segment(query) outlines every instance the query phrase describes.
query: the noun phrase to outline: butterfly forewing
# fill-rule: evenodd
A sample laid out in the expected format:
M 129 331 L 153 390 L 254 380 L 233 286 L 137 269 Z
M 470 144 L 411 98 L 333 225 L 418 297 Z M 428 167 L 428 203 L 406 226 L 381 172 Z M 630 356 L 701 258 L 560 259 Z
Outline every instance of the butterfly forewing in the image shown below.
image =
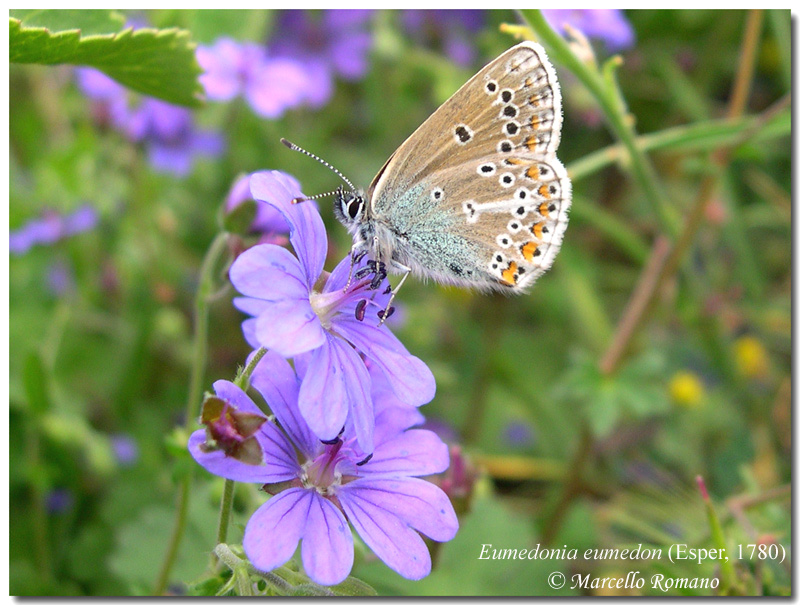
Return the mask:
M 399 261 L 418 273 L 440 281 L 482 288 L 499 287 L 522 290 L 550 267 L 563 239 L 571 197 L 571 186 L 564 167 L 554 155 L 560 141 L 561 119 L 561 97 L 554 71 L 539 44 L 526 42 L 513 47 L 477 73 L 442 106 L 399 148 L 369 188 L 372 219 L 390 225 L 401 241 L 396 249 Z

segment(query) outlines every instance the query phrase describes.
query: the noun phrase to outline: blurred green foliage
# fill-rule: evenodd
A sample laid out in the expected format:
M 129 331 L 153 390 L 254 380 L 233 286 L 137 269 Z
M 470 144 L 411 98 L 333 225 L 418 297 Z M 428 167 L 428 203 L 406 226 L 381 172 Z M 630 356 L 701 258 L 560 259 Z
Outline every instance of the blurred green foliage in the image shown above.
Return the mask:
M 638 40 L 615 73 L 629 114 L 679 230 L 687 222 L 706 176 L 717 179 L 687 250 L 661 286 L 610 373 L 602 365 L 662 230 L 619 142 L 611 135 L 595 97 L 553 56 L 563 87 L 565 121 L 559 156 L 573 173 L 575 200 L 562 254 L 529 296 L 507 299 L 408 280 L 400 298 L 404 322 L 396 331 L 409 350 L 430 365 L 437 379 L 437 397 L 422 412 L 449 425 L 482 473 L 456 540 L 436 547 L 434 572 L 418 584 L 403 580 L 358 547 L 353 574 L 386 595 L 555 595 L 546 580 L 551 571 L 623 576 L 634 567 L 645 575 L 714 577 L 717 564 L 601 561 L 477 561 L 482 543 L 505 547 L 621 548 L 642 543 L 665 548 L 674 542 L 713 548 L 712 533 L 694 477 L 704 476 L 730 553 L 739 544 L 776 542 L 790 552 L 791 410 L 791 198 L 790 107 L 776 105 L 790 93 L 789 11 L 766 11 L 749 52 L 742 41 L 750 14 L 742 11 L 629 11 Z M 185 450 L 184 410 L 193 349 L 193 316 L 200 263 L 220 227 L 221 205 L 237 174 L 264 169 L 284 169 L 298 178 L 307 194 L 331 190 L 337 179 L 322 167 L 280 145 L 282 135 L 328 159 L 357 184 L 366 185 L 394 149 L 473 72 L 407 39 L 396 12 L 382 11 L 375 17 L 371 68 L 362 82 L 337 82 L 333 100 L 321 110 L 297 109 L 274 121 L 258 118 L 241 99 L 196 110 L 198 123 L 224 131 L 229 149 L 220 159 L 201 159 L 185 180 L 151 171 L 140 147 L 94 122 L 90 104 L 77 90 L 70 66 L 10 66 L 10 226 L 13 231 L 48 208 L 67 213 L 89 201 L 102 215 L 98 229 L 10 258 L 10 591 L 17 595 L 147 595 L 153 588 L 174 522 L 176 483 L 192 474 L 187 528 L 170 577 L 170 592 L 214 593 L 228 579 L 204 576 L 214 542 L 221 482 L 200 472 Z M 223 34 L 241 40 L 265 40 L 275 17 L 267 11 L 163 11 L 145 14 L 155 28 L 181 28 L 180 45 L 188 49 L 188 36 L 207 45 Z M 223 267 L 217 267 L 209 314 L 209 351 L 204 390 L 219 378 L 232 379 L 248 353 Z M 740 587 L 747 594 L 790 595 L 788 561 L 733 560 Z M 473 41 L 483 64 L 514 43 L 498 26 L 519 21 L 513 12 L 493 11 Z M 254 486 L 238 485 L 229 542 L 236 543 L 250 514 L 264 499 Z M 726 117 L 743 52 L 755 59 L 744 117 Z M 351 242 L 325 202 L 319 205 L 329 228 L 331 266 L 347 253 Z M 135 439 L 139 457 L 130 465 L 114 455 L 113 437 L 120 433 Z M 46 279 L 56 261 L 70 268 L 72 288 L 57 295 Z M 53 490 L 66 490 L 73 498 L 68 506 L 53 506 Z M 530 426 L 528 439 L 512 440 L 510 426 Z M 224 224 L 239 232 L 249 209 Z M 83 11 L 58 20 L 64 30 L 79 17 Z M 723 165 L 716 154 L 724 144 L 728 155 Z M 253 242 L 240 236 L 230 248 Z

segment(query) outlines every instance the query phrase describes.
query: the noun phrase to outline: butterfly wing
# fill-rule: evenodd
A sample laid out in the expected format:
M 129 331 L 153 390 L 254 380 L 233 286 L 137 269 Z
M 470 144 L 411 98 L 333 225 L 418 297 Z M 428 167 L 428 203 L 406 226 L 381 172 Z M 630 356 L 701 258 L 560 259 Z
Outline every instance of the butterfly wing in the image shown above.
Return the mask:
M 505 287 L 522 291 L 551 265 L 563 239 L 571 197 L 571 186 L 564 167 L 555 156 L 561 132 L 561 97 L 555 73 L 540 45 L 526 41 L 508 50 L 476 74 L 406 140 L 385 165 L 368 190 L 371 219 L 385 226 L 393 241 L 394 259 L 411 268 L 414 273 L 447 283 L 484 288 Z

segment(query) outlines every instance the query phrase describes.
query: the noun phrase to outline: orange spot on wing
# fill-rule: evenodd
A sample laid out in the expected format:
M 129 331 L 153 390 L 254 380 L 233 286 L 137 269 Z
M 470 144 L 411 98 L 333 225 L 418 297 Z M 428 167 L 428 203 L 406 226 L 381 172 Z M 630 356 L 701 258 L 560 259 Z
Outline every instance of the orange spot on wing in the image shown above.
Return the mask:
M 539 142 L 539 138 L 535 135 L 531 135 L 525 142 L 526 147 L 531 151 L 535 151 L 537 146 Z
M 535 252 L 539 245 L 531 241 L 521 246 L 520 250 L 523 256 L 528 262 L 532 262 Z
M 526 172 L 526 176 L 533 180 L 537 180 L 540 178 L 540 174 L 539 169 L 537 165 L 534 165 L 529 168 L 528 168 Z
M 542 230 L 544 226 L 544 222 L 539 222 L 534 224 L 531 228 L 531 231 L 537 239 L 542 239 Z
M 521 165 L 525 163 L 524 160 L 517 158 L 509 158 L 505 160 L 506 164 L 511 165 Z
M 517 282 L 517 267 L 518 269 L 517 262 L 511 261 L 507 269 L 503 270 L 501 273 L 503 280 L 510 285 L 515 285 Z
M 543 202 L 545 203 L 540 204 L 538 210 L 541 215 L 545 217 L 549 217 L 549 206 L 547 202 Z
M 546 199 L 550 199 L 551 196 L 548 185 L 541 185 L 538 190 L 539 195 L 540 195 Z
M 531 126 L 534 130 L 538 130 L 540 125 L 540 118 L 536 115 L 534 115 L 531 119 Z

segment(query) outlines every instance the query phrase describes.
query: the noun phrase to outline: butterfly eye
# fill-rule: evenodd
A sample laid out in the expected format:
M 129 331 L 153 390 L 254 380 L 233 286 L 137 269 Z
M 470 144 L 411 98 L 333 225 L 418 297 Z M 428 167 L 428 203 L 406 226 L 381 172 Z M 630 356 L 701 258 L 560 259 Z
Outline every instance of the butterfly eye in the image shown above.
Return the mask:
M 356 196 L 350 200 L 347 204 L 347 214 L 351 220 L 357 220 L 360 216 L 363 209 L 364 201 L 362 197 Z

